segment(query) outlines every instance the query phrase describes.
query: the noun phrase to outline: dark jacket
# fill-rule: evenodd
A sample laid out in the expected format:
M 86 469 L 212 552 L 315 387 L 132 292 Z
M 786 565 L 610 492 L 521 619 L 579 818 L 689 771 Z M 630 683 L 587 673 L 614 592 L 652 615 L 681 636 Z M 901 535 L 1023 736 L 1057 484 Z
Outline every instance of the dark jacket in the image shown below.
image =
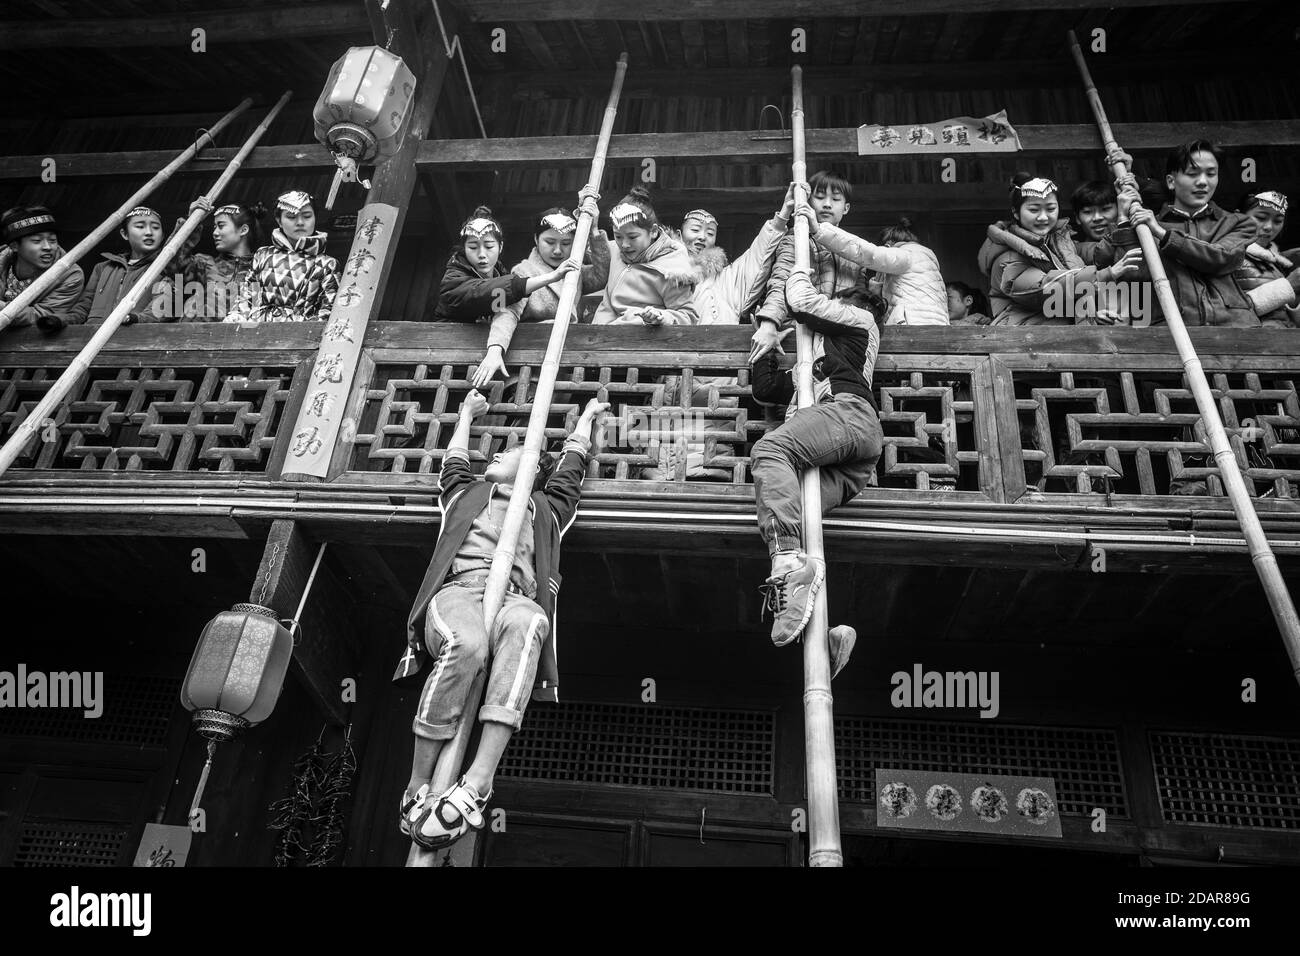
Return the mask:
M 556 607 L 561 579 L 559 572 L 561 537 L 573 523 L 580 498 L 589 442 L 569 437 L 561 461 L 544 489 L 532 493 L 535 576 L 539 590 L 536 599 L 550 623 L 548 640 L 541 653 L 532 697 L 536 700 L 556 701 L 558 677 L 556 646 Z M 417 675 L 429 658 L 424 642 L 425 618 L 429 604 L 440 588 L 473 523 L 494 494 L 496 486 L 473 477 L 467 456 L 459 449 L 445 454 L 440 479 L 439 505 L 442 517 L 434 552 L 408 618 L 407 649 L 392 678 L 394 683 Z
M 153 262 L 162 247 L 148 256 L 133 263 L 128 262 L 127 256 L 115 253 L 103 253 L 103 260 L 95 265 L 78 300 L 67 312 L 67 324 L 101 324 L 125 296 Z M 142 322 L 174 321 L 176 317 L 159 318 L 151 308 L 154 291 L 171 296 L 170 277 L 176 273 L 177 267 L 173 264 L 164 269 L 153 289 L 145 292 L 130 307 Z
M 1257 226 L 1249 216 L 1228 212 L 1211 202 L 1191 218 L 1168 203 L 1159 213 L 1158 220 L 1168 233 L 1158 245 L 1163 263 L 1185 324 L 1191 326 L 1257 327 L 1261 323 L 1253 307 L 1232 274 L 1243 265 L 1247 246 L 1256 238 Z M 1114 256 L 1104 239 L 1097 248 L 1096 259 L 1098 265 L 1109 265 Z M 1152 324 L 1164 323 L 1163 314 L 1157 308 L 1152 315 Z
M 72 265 L 53 287 L 24 309 L 14 318 L 8 327 L 19 327 L 38 323 L 49 332 L 65 326 L 67 314 L 80 298 L 84 287 L 84 274 L 79 265 Z M 16 273 L 17 254 L 6 245 L 0 248 L 0 307 L 7 305 L 39 277 L 19 279 Z M 66 254 L 62 247 L 58 247 L 55 262 Z
M 439 289 L 439 293 L 433 317 L 433 321 L 489 322 L 495 313 L 525 297 L 527 277 L 512 274 L 498 263 L 491 278 L 482 278 L 468 261 L 461 250 L 457 250 L 448 261 Z

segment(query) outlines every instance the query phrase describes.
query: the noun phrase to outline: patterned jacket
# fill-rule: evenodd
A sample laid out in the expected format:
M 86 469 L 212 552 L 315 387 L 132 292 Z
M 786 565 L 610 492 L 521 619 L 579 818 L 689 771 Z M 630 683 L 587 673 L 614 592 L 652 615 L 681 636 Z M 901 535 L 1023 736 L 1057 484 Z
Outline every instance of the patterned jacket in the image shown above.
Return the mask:
M 272 234 L 273 244 L 259 248 L 253 256 L 246 293 L 225 318 L 226 322 L 304 321 L 328 319 L 338 290 L 338 264 L 336 259 L 324 253 L 326 233 L 318 232 L 291 242 L 278 227 Z
M 73 265 L 52 288 L 16 316 L 9 327 L 19 327 L 32 324 L 43 318 L 60 326 L 66 323 L 68 313 L 80 297 L 84 286 L 85 276 L 79 265 Z M 0 247 L 0 308 L 12 301 L 37 278 L 19 279 L 15 269 L 18 254 L 7 246 Z M 60 245 L 56 252 L 56 262 L 66 254 Z

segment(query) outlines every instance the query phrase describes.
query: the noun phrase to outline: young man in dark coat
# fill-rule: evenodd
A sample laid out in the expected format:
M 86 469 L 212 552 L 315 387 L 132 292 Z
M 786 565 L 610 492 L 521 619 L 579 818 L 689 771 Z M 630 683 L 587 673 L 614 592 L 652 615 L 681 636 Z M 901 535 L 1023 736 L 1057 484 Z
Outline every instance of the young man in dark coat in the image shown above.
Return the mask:
M 472 476 L 468 448 L 472 420 L 488 410 L 486 398 L 472 390 L 461 408 L 459 421 L 443 460 L 439 501 L 442 518 L 437 544 L 408 621 L 407 647 L 393 680 L 414 676 L 432 654 L 436 665 L 424 685 L 414 721 L 415 746 L 411 777 L 401 802 L 400 829 L 427 850 L 447 847 L 471 829 L 481 829 L 497 766 L 512 735 L 519 730 L 530 689 L 534 699 L 556 701 L 557 665 L 554 620 L 560 577 L 558 571 L 561 538 L 575 519 L 594 421 L 610 406 L 593 399 L 586 407 L 564 445 L 560 463 L 543 454 L 519 541 L 505 600 L 489 636 L 483 621 L 484 590 L 519 466 L 521 445 L 493 457 L 480 481 Z M 431 793 L 429 786 L 442 745 L 456 736 L 475 677 L 486 666 L 485 702 L 477 714 L 483 725 L 480 743 L 469 770 L 445 793 Z

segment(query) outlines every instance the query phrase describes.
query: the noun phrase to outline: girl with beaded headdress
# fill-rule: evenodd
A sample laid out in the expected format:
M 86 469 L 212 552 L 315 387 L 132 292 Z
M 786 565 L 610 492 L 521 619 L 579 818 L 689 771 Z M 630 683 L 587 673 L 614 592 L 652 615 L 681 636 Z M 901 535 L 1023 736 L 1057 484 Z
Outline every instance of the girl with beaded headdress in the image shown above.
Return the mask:
M 645 187 L 633 188 L 609 213 L 615 236 L 610 244 L 611 264 L 604 296 L 593 319 L 593 324 L 698 324 L 699 318 L 694 301 L 695 273 L 685 248 L 660 222 Z
M 1102 268 L 1086 265 L 1077 253 L 1068 222 L 1060 219 L 1059 188 L 1050 180 L 1023 172 L 1015 174 L 1010 189 L 1012 220 L 996 222 L 988 227 L 986 239 L 977 257 L 981 269 L 988 277 L 994 324 L 1019 325 L 1113 323 L 1114 315 L 1100 285 L 1135 276 L 1141 264 L 1141 250 L 1129 250 L 1112 265 Z
M 94 266 L 79 299 L 66 314 L 66 324 L 101 324 L 131 292 L 137 282 L 148 270 L 165 245 L 162 216 L 150 207 L 138 206 L 127 213 L 118 233 L 127 244 L 126 253 L 103 253 L 101 261 Z M 175 316 L 159 315 L 151 306 L 150 294 L 167 288 L 178 266 L 174 258 L 164 269 L 163 275 L 150 292 L 142 294 L 133 301 L 123 323 L 173 321 Z
M 1300 325 L 1300 307 L 1297 303 L 1300 284 L 1300 248 L 1280 252 L 1276 240 L 1285 228 L 1289 202 L 1285 195 L 1274 189 L 1247 194 L 1237 210 L 1254 220 L 1258 228 L 1256 239 L 1247 247 L 1244 263 L 1233 274 L 1241 288 L 1250 299 L 1264 327 L 1291 328 Z
M 338 264 L 335 258 L 325 253 L 326 233 L 317 230 L 313 198 L 304 191 L 294 190 L 277 197 L 272 243 L 257 249 L 252 261 L 245 294 L 225 318 L 225 322 L 322 321 L 328 319 L 338 290 Z
M 487 206 L 478 206 L 462 226 L 458 243 L 447 263 L 440 285 L 433 321 L 490 322 L 494 316 L 533 293 L 558 281 L 579 266 L 568 258 L 537 276 L 527 277 L 507 271 L 499 262 L 503 248 L 504 230 Z
M 550 280 L 528 291 L 524 296 L 500 308 L 493 308 L 486 356 L 477 369 L 473 381 L 475 388 L 482 388 L 498 374 L 506 375 L 505 356 L 519 322 L 554 322 L 558 311 L 563 277 L 570 269 L 565 263 L 571 258 L 573 242 L 578 223 L 574 215 L 565 207 L 551 207 L 540 215 L 534 227 L 534 247 L 526 258 L 510 270 L 511 279 L 524 278 L 526 288 L 539 280 Z M 587 246 L 588 264 L 581 266 L 580 295 L 589 295 L 603 291 L 608 276 L 609 258 L 608 242 L 604 232 L 594 228 L 590 231 Z M 579 302 L 575 301 L 568 320 L 577 322 L 579 315 Z M 593 221 L 599 215 L 591 199 Z
M 227 203 L 213 209 L 206 197 L 200 197 L 191 204 L 189 213 L 202 209 L 213 214 L 212 236 L 215 252 L 211 254 L 192 252 L 198 241 L 197 230 L 178 256 L 184 275 L 187 291 L 196 283 L 202 290 L 200 295 L 186 295 L 184 302 L 183 321 L 223 321 L 232 309 L 243 299 L 251 271 L 255 252 L 261 244 L 262 236 L 260 221 L 267 211 L 261 203 L 251 205 Z

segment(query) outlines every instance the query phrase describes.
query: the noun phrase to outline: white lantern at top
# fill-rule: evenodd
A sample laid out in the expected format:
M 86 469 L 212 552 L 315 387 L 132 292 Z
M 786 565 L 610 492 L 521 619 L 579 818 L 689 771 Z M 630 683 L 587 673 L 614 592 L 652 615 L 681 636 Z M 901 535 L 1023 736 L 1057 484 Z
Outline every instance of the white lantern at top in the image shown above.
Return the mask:
M 416 80 L 401 58 L 380 47 L 352 47 L 334 64 L 313 112 L 316 139 L 332 151 L 339 167 L 325 205 L 331 209 L 340 181 L 358 181 L 358 164 L 368 162 L 378 165 L 392 157 L 401 148 L 413 102 Z M 369 182 L 362 180 L 362 185 L 369 189 Z

